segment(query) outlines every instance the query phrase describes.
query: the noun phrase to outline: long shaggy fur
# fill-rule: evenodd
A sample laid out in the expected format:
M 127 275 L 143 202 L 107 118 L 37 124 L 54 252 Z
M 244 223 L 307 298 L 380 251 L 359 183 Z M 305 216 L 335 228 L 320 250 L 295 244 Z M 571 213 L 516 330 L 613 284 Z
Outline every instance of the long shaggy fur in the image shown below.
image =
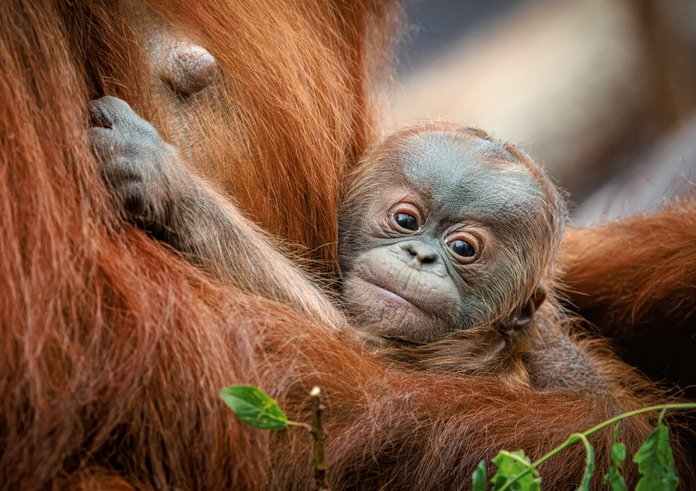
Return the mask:
M 597 227 L 572 229 L 566 237 L 560 258 L 570 306 L 595 325 L 598 330 L 611 339 L 624 358 L 641 368 L 655 379 L 668 379 L 688 388 L 691 396 L 696 395 L 696 363 L 693 355 L 696 345 L 696 199 L 688 198 L 674 203 L 660 212 L 605 224 Z
M 7 0 L 0 7 L 0 328 L 3 368 L 0 378 L 0 483 L 7 489 L 69 488 L 158 489 L 306 489 L 311 483 L 310 440 L 302 430 L 270 433 L 242 427 L 217 397 L 221 387 L 233 383 L 253 383 L 273 394 L 294 419 L 307 419 L 306 393 L 317 383 L 326 393 L 329 477 L 334 489 L 391 487 L 441 489 L 464 486 L 479 459 L 492 457 L 501 448 L 524 449 L 535 458 L 569 436 L 619 412 L 654 400 L 628 389 L 605 401 L 567 392 L 540 392 L 508 387 L 492 379 L 406 372 L 386 367 L 350 340 L 330 333 L 291 307 L 214 284 L 204 274 L 134 228 L 123 224 L 112 210 L 87 140 L 87 101 L 104 93 L 120 96 L 165 127 L 169 113 L 153 104 L 129 4 L 109 1 Z M 213 163 L 205 171 L 228 182 L 242 207 L 272 230 L 313 249 L 335 239 L 334 205 L 339 174 L 362 152 L 370 134 L 367 90 L 368 40 L 381 39 L 372 29 L 389 11 L 382 2 L 287 2 L 282 9 L 269 2 L 152 2 L 163 19 L 201 39 L 221 63 L 221 88 L 207 113 L 201 106 L 200 139 Z M 582 449 L 575 447 L 540 469 L 549 488 L 564 488 L 578 481 L 583 469 Z M 621 433 L 631 451 L 650 432 L 651 416 L 624 423 Z M 609 432 L 595 437 L 599 476 L 607 466 Z M 230 101 L 233 109 L 214 115 Z

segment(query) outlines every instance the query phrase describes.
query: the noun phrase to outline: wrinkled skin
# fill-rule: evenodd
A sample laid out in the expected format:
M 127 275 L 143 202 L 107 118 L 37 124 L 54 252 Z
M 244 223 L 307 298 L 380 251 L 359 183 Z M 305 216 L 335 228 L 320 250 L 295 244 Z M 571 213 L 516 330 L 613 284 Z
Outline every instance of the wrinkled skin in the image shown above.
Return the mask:
M 103 175 L 108 185 L 115 191 L 114 196 L 120 201 L 119 205 L 126 213 L 128 218 L 146 227 L 162 232 L 158 228 L 171 205 L 168 189 L 175 186 L 183 186 L 190 177 L 185 167 L 179 165 L 179 158 L 175 149 L 166 143 L 152 125 L 134 113 L 128 104 L 118 98 L 107 96 L 90 103 L 90 110 L 93 123 L 97 125 L 90 129 L 93 146 L 96 154 L 105 165 L 103 169 Z
M 501 145 L 466 130 L 428 124 L 396 134 L 378 147 L 359 165 L 339 214 L 340 253 L 343 278 L 343 300 L 354 321 L 364 329 L 379 336 L 415 343 L 427 343 L 459 330 L 489 324 L 503 325 L 507 328 L 523 325 L 543 301 L 545 295 L 540 280 L 545 274 L 561 235 L 564 209 L 553 210 L 543 187 L 551 187 L 543 176 L 537 179 Z M 552 201 L 558 192 L 551 188 Z

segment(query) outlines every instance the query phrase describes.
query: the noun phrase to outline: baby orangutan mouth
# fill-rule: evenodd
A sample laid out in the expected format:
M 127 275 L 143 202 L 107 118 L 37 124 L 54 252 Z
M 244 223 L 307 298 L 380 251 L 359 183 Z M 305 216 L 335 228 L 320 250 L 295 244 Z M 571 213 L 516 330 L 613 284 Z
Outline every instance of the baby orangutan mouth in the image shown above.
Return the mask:
M 388 289 L 369 282 L 365 282 L 376 291 L 376 294 L 380 296 L 386 302 L 399 304 L 403 306 L 408 306 L 417 308 L 413 303 L 402 296 Z

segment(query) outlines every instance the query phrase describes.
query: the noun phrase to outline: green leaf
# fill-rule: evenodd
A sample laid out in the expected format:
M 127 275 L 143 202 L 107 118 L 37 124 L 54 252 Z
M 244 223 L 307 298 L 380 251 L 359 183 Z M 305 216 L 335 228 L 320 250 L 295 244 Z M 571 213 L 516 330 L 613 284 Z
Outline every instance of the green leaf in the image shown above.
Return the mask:
M 628 491 L 628 488 L 622 475 L 621 472 L 626 455 L 626 449 L 624 444 L 617 441 L 620 423 L 615 425 L 612 436 L 611 461 L 611 465 L 607 474 L 603 477 L 603 481 L 609 485 L 612 491 Z
M 595 465 L 595 457 L 593 448 L 587 439 L 584 435 L 579 435 L 579 438 L 583 444 L 585 448 L 586 452 L 585 467 L 583 477 L 580 485 L 577 489 L 577 491 L 589 491 L 591 481 L 593 476 Z
M 633 459 L 638 466 L 641 476 L 635 491 L 675 491 L 680 481 L 675 473 L 673 454 L 669 439 L 669 428 L 660 419 L 657 426 L 639 449 Z
M 493 463 L 497 466 L 497 473 L 490 479 L 493 486 L 493 491 L 497 491 L 503 488 L 510 483 L 513 483 L 504 489 L 516 491 L 540 491 L 541 480 L 536 469 L 533 468 L 529 459 L 525 456 L 523 451 L 508 452 L 503 450 L 493 459 Z M 525 471 L 529 471 L 526 475 L 516 480 L 516 477 L 524 473 Z
M 220 397 L 235 413 L 240 421 L 248 425 L 258 429 L 278 430 L 286 428 L 289 424 L 286 416 L 276 403 L 276 401 L 254 386 L 244 385 L 234 385 L 223 388 L 220 393 Z
M 486 491 L 487 481 L 486 464 L 485 460 L 481 460 L 478 465 L 476 469 L 472 475 L 472 491 Z

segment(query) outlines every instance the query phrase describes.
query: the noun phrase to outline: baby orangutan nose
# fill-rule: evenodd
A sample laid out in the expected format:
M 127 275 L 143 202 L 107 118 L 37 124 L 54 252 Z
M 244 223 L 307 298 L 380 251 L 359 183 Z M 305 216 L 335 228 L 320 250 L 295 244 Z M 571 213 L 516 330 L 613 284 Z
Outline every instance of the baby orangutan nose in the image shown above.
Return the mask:
M 420 242 L 412 241 L 401 243 L 401 249 L 410 254 L 410 256 L 416 259 L 421 263 L 428 264 L 436 262 L 440 255 L 431 247 Z
M 416 270 L 435 274 L 442 277 L 446 272 L 443 261 L 439 253 L 436 249 L 429 245 L 417 240 L 398 243 L 395 248 L 399 258 L 403 260 L 407 265 Z

